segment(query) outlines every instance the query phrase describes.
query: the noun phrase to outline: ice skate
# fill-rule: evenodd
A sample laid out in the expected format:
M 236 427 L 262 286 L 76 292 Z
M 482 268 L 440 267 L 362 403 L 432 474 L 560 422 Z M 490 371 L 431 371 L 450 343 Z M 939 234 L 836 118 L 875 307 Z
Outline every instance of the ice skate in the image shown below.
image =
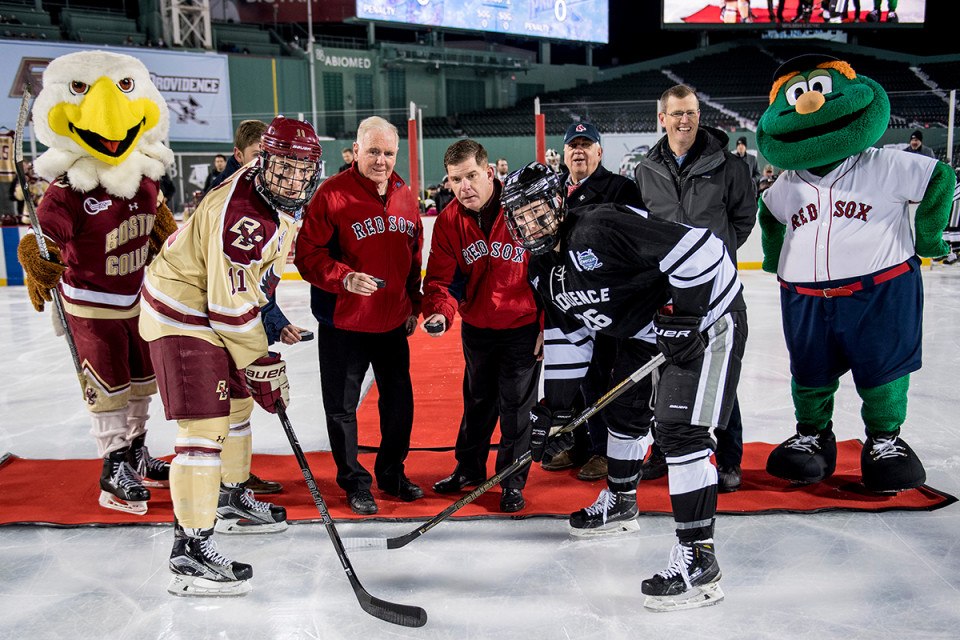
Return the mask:
M 131 441 L 128 463 L 141 478 L 143 486 L 154 488 L 168 488 L 170 464 L 163 460 L 150 456 L 145 442 L 146 434 L 142 434 Z
M 229 487 L 221 486 L 217 511 L 216 531 L 225 534 L 252 534 L 282 532 L 287 528 L 286 513 L 283 507 L 257 500 L 249 489 L 242 487 Z
M 797 424 L 797 434 L 777 446 L 769 455 L 766 466 L 767 473 L 776 477 L 788 480 L 798 484 L 809 484 L 819 482 L 832 475 L 836 468 L 837 449 L 835 436 L 832 430 L 832 423 L 828 423 L 826 428 L 819 431 L 806 425 Z
M 861 452 L 861 469 L 863 484 L 869 491 L 879 493 L 894 493 L 919 487 L 926 481 L 925 470 L 920 460 L 907 443 L 899 438 L 899 429 L 889 434 L 868 435 Z
M 150 492 L 141 483 L 140 478 L 127 461 L 129 451 L 126 447 L 112 452 L 103 459 L 103 467 L 100 482 L 101 492 L 98 503 L 103 507 L 137 515 L 143 515 L 147 513 L 147 505 L 146 501 L 150 499 Z
M 642 593 L 647 596 L 644 604 L 645 608 L 655 612 L 667 612 L 715 605 L 725 597 L 718 583 L 722 575 L 716 560 L 713 541 L 709 540 L 690 543 L 677 543 L 671 551 L 670 564 L 666 569 L 643 581 L 641 587 Z
M 175 539 L 169 562 L 169 567 L 174 576 L 166 590 L 175 596 L 220 597 L 240 596 L 249 592 L 251 587 L 248 581 L 252 576 L 252 567 L 248 564 L 232 561 L 218 552 L 216 545 L 212 538 L 213 529 L 200 531 L 198 536 L 189 536 L 179 524 L 175 524 Z
M 626 493 L 618 492 L 612 492 L 608 489 L 603 489 L 594 504 L 571 514 L 569 521 L 572 535 L 585 537 L 623 533 L 639 530 L 639 524 L 636 519 L 638 512 L 635 492 Z

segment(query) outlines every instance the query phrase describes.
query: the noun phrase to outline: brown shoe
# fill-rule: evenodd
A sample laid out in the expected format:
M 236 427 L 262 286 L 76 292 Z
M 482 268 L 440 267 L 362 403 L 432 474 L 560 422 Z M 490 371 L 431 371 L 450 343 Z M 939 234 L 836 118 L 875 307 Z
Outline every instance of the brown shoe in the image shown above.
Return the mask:
M 593 481 L 607 478 L 608 472 L 608 462 L 606 456 L 597 455 L 593 455 L 588 461 L 580 470 L 577 475 L 577 479 L 584 481 Z
M 574 464 L 570 454 L 568 451 L 564 451 L 549 460 L 542 463 L 542 469 L 549 471 L 557 471 L 572 468 Z
M 246 488 L 251 490 L 254 494 L 273 494 L 281 492 L 282 486 L 280 483 L 272 481 L 264 480 L 260 478 L 251 472 L 248 479 L 244 484 Z

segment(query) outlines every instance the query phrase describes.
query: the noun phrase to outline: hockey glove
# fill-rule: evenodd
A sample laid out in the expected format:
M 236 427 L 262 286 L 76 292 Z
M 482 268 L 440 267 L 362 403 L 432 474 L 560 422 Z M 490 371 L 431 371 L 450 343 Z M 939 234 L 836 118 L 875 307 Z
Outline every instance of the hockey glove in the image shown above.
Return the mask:
M 542 401 L 532 408 L 530 414 L 531 441 L 530 445 L 533 461 L 540 462 L 543 458 L 545 453 L 555 455 L 572 447 L 572 434 L 565 434 L 552 438 L 550 436 L 552 429 L 562 427 L 572 420 L 572 411 L 568 409 L 553 411 Z M 567 436 L 570 436 L 570 444 L 566 445 L 565 441 Z
M 66 268 L 61 262 L 61 256 L 59 247 L 51 241 L 47 240 L 47 247 L 51 260 L 46 260 L 41 256 L 36 237 L 32 234 L 27 234 L 21 240 L 18 247 L 18 259 L 23 267 L 25 276 L 24 281 L 30 301 L 37 311 L 44 311 L 44 301 L 52 301 L 50 290 L 57 286 Z
M 666 315 L 657 313 L 654 318 L 654 330 L 657 337 L 656 342 L 658 348 L 664 356 L 667 363 L 677 365 L 694 360 L 702 355 L 706 346 L 706 340 L 699 329 L 700 317 Z
M 276 402 L 280 401 L 284 407 L 289 406 L 289 384 L 286 374 L 286 364 L 277 353 L 270 352 L 265 356 L 261 357 L 246 367 L 245 374 L 247 386 L 253 398 L 262 408 L 271 413 L 276 413 Z

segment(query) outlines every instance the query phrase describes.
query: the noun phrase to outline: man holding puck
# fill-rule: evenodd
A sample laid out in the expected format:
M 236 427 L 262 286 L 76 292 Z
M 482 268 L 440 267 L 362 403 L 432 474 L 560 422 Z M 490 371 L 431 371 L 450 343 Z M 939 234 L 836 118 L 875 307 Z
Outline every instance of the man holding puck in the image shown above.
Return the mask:
M 435 483 L 433 489 L 440 494 L 455 493 L 483 482 L 487 476 L 486 465 L 493 433 L 499 419 L 501 435 L 496 461 L 496 471 L 503 470 L 530 448 L 529 414 L 537 396 L 542 340 L 540 316 L 527 276 L 527 251 L 510 234 L 499 203 L 503 184 L 497 180 L 483 145 L 465 138 L 448 147 L 443 160 L 456 201 L 442 210 L 435 224 L 423 290 L 423 330 L 435 338 L 443 335 L 458 311 L 462 319 L 461 337 L 465 363 L 463 390 L 464 410 L 455 447 L 457 466 L 451 475 Z M 503 481 L 500 510 L 507 513 L 518 512 L 526 506 L 522 493 L 529 467 Z

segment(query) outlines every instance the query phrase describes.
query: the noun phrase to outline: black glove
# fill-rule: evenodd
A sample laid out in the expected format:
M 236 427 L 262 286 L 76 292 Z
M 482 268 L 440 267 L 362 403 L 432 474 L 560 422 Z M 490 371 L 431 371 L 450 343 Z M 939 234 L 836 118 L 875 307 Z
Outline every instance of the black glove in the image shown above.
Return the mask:
M 657 336 L 657 346 L 665 358 L 667 363 L 677 365 L 696 359 L 703 354 L 707 341 L 699 329 L 700 317 L 664 315 L 658 312 L 653 319 L 654 330 Z
M 550 451 L 556 441 L 572 434 L 564 434 L 556 438 L 548 439 L 552 427 L 564 426 L 572 420 L 572 411 L 568 409 L 552 411 L 548 406 L 541 401 L 531 409 L 530 416 L 531 440 L 530 444 L 533 461 L 539 462 L 542 460 L 545 450 Z M 557 453 L 568 449 L 573 445 L 571 436 L 571 444 L 558 450 Z M 550 440 L 550 446 L 546 445 Z

